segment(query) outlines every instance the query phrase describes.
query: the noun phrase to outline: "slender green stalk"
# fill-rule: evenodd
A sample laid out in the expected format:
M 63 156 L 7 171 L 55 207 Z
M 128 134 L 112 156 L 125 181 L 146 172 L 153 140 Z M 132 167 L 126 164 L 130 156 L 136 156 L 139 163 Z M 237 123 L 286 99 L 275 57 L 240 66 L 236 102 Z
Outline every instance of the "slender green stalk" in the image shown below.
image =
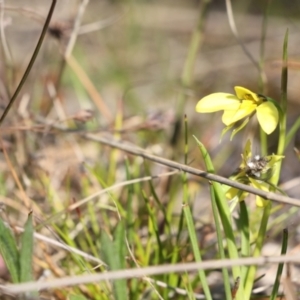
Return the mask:
M 19 283 L 20 281 L 20 255 L 16 242 L 15 237 L 14 237 L 10 228 L 8 228 L 2 220 L 2 218 L 0 218 L 0 253 L 3 259 L 11 277 L 13 283 Z
M 264 68 L 265 50 L 265 45 L 267 29 L 268 22 L 268 18 L 270 10 L 272 0 L 269 0 L 267 3 L 266 10 L 265 8 L 263 19 L 261 35 L 260 46 L 260 52 L 259 67 L 260 71 L 259 76 L 259 89 L 260 93 L 264 94 L 266 91 L 266 76 L 264 72 Z
M 287 109 L 287 95 L 288 73 L 288 55 L 287 51 L 288 41 L 288 31 L 287 29 L 285 36 L 283 48 L 283 62 L 281 78 L 281 103 L 280 101 L 281 108 L 283 113 L 280 119 L 280 123 L 279 140 L 278 144 L 277 155 L 283 155 L 284 153 L 285 146 L 286 142 L 286 131 Z M 281 167 L 281 163 L 280 161 L 278 168 L 277 177 L 273 180 L 277 180 L 272 183 L 276 184 L 278 183 L 280 172 Z
M 37 44 L 33 54 L 29 63 L 21 80 L 9 103 L 5 109 L 0 119 L 0 127 L 3 122 L 6 116 L 17 98 L 17 97 L 27 78 L 30 72 L 38 54 L 42 45 L 45 36 L 55 7 L 57 0 L 52 0 L 52 3 L 47 16 L 44 26 Z
M 247 207 L 245 201 L 241 201 L 239 202 L 240 206 L 240 212 L 239 225 L 241 233 L 241 256 L 244 257 L 249 257 L 250 255 L 250 246 L 249 219 Z M 242 281 L 246 279 L 247 270 L 248 272 L 248 267 L 242 267 L 242 275 L 240 284 L 244 286 L 245 282 Z
M 126 211 L 127 212 L 126 217 L 126 222 L 127 228 L 126 226 L 128 242 L 133 244 L 134 230 L 133 226 L 134 224 L 133 202 L 134 188 L 132 185 L 131 185 L 130 184 L 127 188 L 127 192 Z M 129 161 L 127 157 L 125 160 L 126 179 L 129 180 L 131 179 L 131 175 L 129 167 Z
M 114 149 L 113 151 L 112 149 L 110 156 L 110 160 L 108 174 L 108 179 L 107 181 L 109 185 L 115 181 L 115 177 L 116 171 L 117 161 L 118 153 L 119 153 L 118 149 Z M 120 133 L 118 132 L 122 127 L 123 119 L 123 115 L 121 107 L 117 112 L 115 120 L 115 125 L 116 133 L 114 134 L 114 138 L 119 139 L 120 139 Z
M 202 42 L 203 38 L 203 33 L 204 23 L 207 11 L 207 7 L 210 1 L 211 0 L 202 0 L 201 2 L 199 14 L 198 22 L 194 31 L 192 34 L 191 40 L 189 45 L 188 52 L 185 62 L 184 67 L 181 78 L 181 81 L 183 88 L 179 95 L 179 98 L 177 110 L 177 116 L 180 118 L 185 105 L 186 96 L 186 92 L 184 89 L 191 87 L 193 80 L 193 74 L 198 52 Z
M 265 48 L 265 44 L 267 29 L 269 11 L 271 6 L 271 0 L 269 0 L 266 7 L 264 14 L 262 27 L 262 31 L 260 45 L 260 52 L 259 71 L 260 69 L 259 76 L 259 91 L 261 94 L 265 94 L 266 86 L 266 76 L 264 72 L 264 64 Z M 261 127 L 260 128 L 260 137 L 261 151 L 261 155 L 265 156 L 269 153 L 267 153 L 268 149 L 268 142 L 266 133 L 263 131 Z
M 290 143 L 292 139 L 295 135 L 298 130 L 299 130 L 300 126 L 300 117 L 298 117 L 296 121 L 295 121 L 293 125 L 290 129 L 286 135 L 285 142 L 285 150 L 287 147 Z
M 237 244 L 235 240 L 231 218 L 231 215 L 224 191 L 219 183 L 214 181 L 210 184 L 212 184 L 215 192 L 215 196 L 219 215 L 223 226 L 223 230 L 224 230 L 227 243 L 229 258 L 233 259 L 235 258 L 239 258 Z M 209 154 L 202 143 L 194 136 L 195 139 L 198 145 L 202 155 L 208 172 L 214 173 L 214 168 L 211 160 Z M 236 267 L 232 267 L 232 272 L 235 279 L 240 278 L 242 276 L 240 267 L 234 266 Z M 244 293 L 242 284 L 240 285 L 235 299 L 240 300 L 247 299 L 243 297 Z
M 190 208 L 188 205 L 185 205 L 183 209 L 188 229 L 190 239 L 195 259 L 196 262 L 200 262 L 202 261 L 201 254 L 199 250 L 197 235 L 194 224 L 194 222 Z M 204 270 L 199 269 L 198 272 L 202 287 L 204 293 L 207 300 L 212 300 L 212 298 L 208 284 L 205 272 Z
M 214 219 L 216 229 L 218 246 L 218 253 L 221 259 L 225 259 L 226 258 L 223 244 L 223 236 L 222 234 L 220 221 L 218 211 L 215 192 L 213 186 L 210 186 L 210 192 L 212 204 L 212 208 Z M 231 288 L 229 275 L 227 269 L 223 268 L 222 270 L 223 280 L 226 298 L 228 300 L 232 299 Z
M 270 201 L 267 206 L 264 209 L 264 210 L 259 230 L 258 236 L 256 242 L 254 251 L 252 255 L 254 257 L 258 257 L 261 255 L 261 251 L 263 244 L 265 236 L 267 226 L 270 213 L 272 205 Z M 254 266 L 254 265 L 249 267 L 247 275 L 245 281 L 244 295 L 245 299 L 250 299 L 253 285 L 254 284 L 257 266 Z
M 158 225 L 157 214 L 150 203 L 150 201 L 148 197 L 145 192 L 146 191 L 142 191 L 142 195 L 146 204 L 146 205 L 149 215 L 150 220 L 148 220 L 152 222 L 151 226 L 153 229 L 153 233 L 155 236 L 157 242 L 158 250 L 157 252 L 156 250 L 156 255 L 157 259 L 156 263 L 161 263 L 164 261 L 164 257 L 163 250 L 164 249 L 163 244 L 160 237 Z
M 276 277 L 272 292 L 270 298 L 270 300 L 274 300 L 277 299 L 278 290 L 280 285 L 280 281 L 283 269 L 284 264 L 280 263 L 278 266 Z M 285 229 L 283 231 L 283 238 L 282 242 L 281 255 L 282 255 L 286 254 L 288 245 L 288 231 L 289 230 Z
M 287 84 L 288 80 L 287 57 L 288 31 L 287 31 L 285 36 L 283 48 L 283 64 L 281 78 L 281 103 L 280 103 L 282 111 L 280 114 L 279 129 L 279 140 L 278 144 L 277 155 L 283 155 L 285 147 L 286 127 L 287 98 Z M 254 257 L 260 256 L 264 238 L 266 234 L 267 226 L 271 210 L 272 204 L 270 201 L 269 204 L 264 208 L 264 212 L 262 218 L 254 251 L 253 256 Z M 251 266 L 248 272 L 245 283 L 245 299 L 250 299 L 250 297 L 253 285 L 255 279 L 255 275 L 257 267 L 255 266 Z M 277 186 L 279 180 L 281 168 L 281 162 L 280 160 L 276 166 L 275 172 L 270 181 L 273 185 Z

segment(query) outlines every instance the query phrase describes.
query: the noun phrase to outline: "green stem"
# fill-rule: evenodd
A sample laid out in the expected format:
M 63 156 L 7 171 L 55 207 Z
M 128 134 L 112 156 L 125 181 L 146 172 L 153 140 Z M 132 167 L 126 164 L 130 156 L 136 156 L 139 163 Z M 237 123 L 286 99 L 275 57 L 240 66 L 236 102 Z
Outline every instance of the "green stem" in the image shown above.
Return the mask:
M 261 254 L 261 250 L 263 245 L 264 239 L 266 232 L 268 221 L 270 214 L 272 205 L 270 201 L 267 206 L 264 209 L 264 210 L 259 230 L 254 251 L 252 257 L 259 257 Z M 245 282 L 244 293 L 244 299 L 250 299 L 253 285 L 255 278 L 257 266 L 255 265 L 249 267 L 248 272 L 246 276 Z
M 277 299 L 277 296 L 280 284 L 280 280 L 282 275 L 283 269 L 284 264 L 282 263 L 278 265 L 278 267 L 276 275 L 275 283 L 273 287 L 272 294 L 271 292 L 270 300 L 274 300 Z M 284 229 L 283 232 L 283 238 L 282 242 L 281 255 L 285 255 L 287 251 L 288 243 L 288 233 L 287 229 Z
M 287 60 L 288 56 L 287 52 L 288 38 L 288 31 L 287 29 L 284 41 L 283 50 L 283 62 L 281 78 L 281 101 L 280 105 L 281 105 L 282 112 L 280 116 L 279 131 L 279 138 L 277 151 L 277 155 L 283 155 L 284 153 L 286 142 L 286 132 L 287 110 L 287 94 L 288 72 Z M 279 180 L 281 168 L 282 161 L 279 161 L 276 167 L 275 173 L 271 181 L 274 185 L 277 185 Z
M 287 84 L 288 80 L 287 57 L 288 33 L 288 30 L 285 36 L 283 48 L 283 64 L 281 78 L 281 108 L 279 126 L 279 140 L 278 144 L 277 155 L 283 155 L 285 147 L 286 129 L 286 123 L 287 101 Z M 264 209 L 263 215 L 260 226 L 257 239 L 255 248 L 253 253 L 253 257 L 261 256 L 261 251 L 263 244 L 264 238 L 266 234 L 268 221 L 270 215 L 272 204 L 270 201 Z M 245 299 L 250 299 L 250 297 L 255 277 L 257 266 L 251 266 L 246 277 L 245 286 Z M 276 165 L 275 172 L 270 181 L 273 185 L 277 186 L 279 179 L 281 171 L 281 160 Z
M 203 38 L 203 31 L 205 18 L 208 4 L 210 0 L 201 1 L 199 17 L 198 22 L 194 31 L 192 35 L 189 47 L 188 52 L 181 77 L 181 81 L 183 88 L 179 95 L 179 99 L 177 111 L 177 115 L 179 118 L 185 106 L 186 94 L 185 89 L 191 87 L 193 80 L 193 75 L 195 63 L 199 49 L 201 45 Z
M 271 0 L 269 0 L 266 8 L 264 14 L 263 22 L 262 27 L 262 32 L 261 37 L 260 48 L 259 75 L 259 91 L 262 95 L 266 93 L 266 80 L 267 80 L 266 76 L 264 72 L 264 66 L 265 46 L 265 42 L 267 29 L 269 10 L 271 5 Z M 261 155 L 266 156 L 267 154 L 268 146 L 268 142 L 266 133 L 263 131 L 261 127 L 260 128 L 260 135 L 261 151 Z
M 287 147 L 290 143 L 292 139 L 293 138 L 300 127 L 300 117 L 298 117 L 296 121 L 295 121 L 293 125 L 290 129 L 286 135 L 285 142 L 285 148 L 287 148 Z
M 221 224 L 220 222 L 218 208 L 216 198 L 216 193 L 213 186 L 211 184 L 210 186 L 210 192 L 212 204 L 212 208 L 214 219 L 216 229 L 218 248 L 218 253 L 221 259 L 225 259 L 226 258 L 225 253 L 223 242 L 223 237 L 221 229 Z M 231 300 L 232 298 L 231 291 L 230 278 L 228 273 L 228 269 L 222 268 L 223 283 L 224 285 L 225 292 L 226 298 L 227 300 Z
M 5 118 L 12 106 L 15 101 L 29 74 L 35 61 L 38 54 L 42 45 L 44 38 L 47 32 L 48 27 L 55 7 L 57 0 L 52 0 L 52 3 L 47 16 L 44 26 L 37 44 L 33 54 L 29 63 L 21 80 L 16 90 L 4 111 L 3 114 L 0 119 L 0 127 L 3 122 Z

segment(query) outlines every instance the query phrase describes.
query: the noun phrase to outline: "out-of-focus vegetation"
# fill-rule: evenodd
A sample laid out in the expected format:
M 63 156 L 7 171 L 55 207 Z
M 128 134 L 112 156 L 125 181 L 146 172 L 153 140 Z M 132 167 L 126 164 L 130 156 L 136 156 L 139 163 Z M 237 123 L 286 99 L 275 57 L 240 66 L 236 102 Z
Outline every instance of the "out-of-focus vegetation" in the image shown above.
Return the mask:
M 284 158 L 276 191 L 299 199 L 299 137 L 297 133 L 299 113 L 299 29 L 300 1 L 240 1 L 232 1 L 233 15 L 239 35 L 239 43 L 230 28 L 224 1 L 84 1 L 64 0 L 57 3 L 45 40 L 31 72 L 1 127 L 0 184 L 1 217 L 10 229 L 19 248 L 12 251 L 18 254 L 25 250 L 19 236 L 31 210 L 35 231 L 32 251 L 25 253 L 33 266 L 32 278 L 24 275 L 22 280 L 15 280 L 5 256 L 0 262 L 1 285 L 34 279 L 37 283 L 65 277 L 139 268 L 214 259 L 217 263 L 208 271 L 173 273 L 110 281 L 92 282 L 48 289 L 38 292 L 41 299 L 211 299 L 231 299 L 239 288 L 238 272 L 234 268 L 228 274 L 218 266 L 217 259 L 280 254 L 282 230 L 287 227 L 289 234 L 289 253 L 299 248 L 298 208 L 274 202 L 268 214 L 265 238 L 262 243 L 262 252 L 255 252 L 264 214 L 262 208 L 257 208 L 252 194 L 233 212 L 229 212 L 230 202 L 222 203 L 222 188 L 216 183 L 210 186 L 206 180 L 192 174 L 170 170 L 168 165 L 154 163 L 149 160 L 97 142 L 88 134 L 131 144 L 132 148 L 187 165 L 228 177 L 238 169 L 246 140 L 252 139 L 253 154 L 275 154 L 283 134 L 278 129 L 266 138 L 261 135 L 255 118 L 231 141 L 228 132 L 220 142 L 222 128 L 221 114 L 197 114 L 194 109 L 199 99 L 213 92 L 233 93 L 233 86 L 242 86 L 280 102 L 285 91 L 282 87 L 282 63 L 284 39 L 288 28 L 288 85 L 287 130 L 289 143 L 283 154 Z M 31 57 L 43 26 L 50 5 L 49 1 L 22 1 L 10 0 L 1 5 L 0 110 L 4 111 L 21 79 Z M 255 287 L 249 291 L 252 297 L 276 297 L 276 265 L 262 265 L 254 275 Z M 283 273 L 278 295 L 296 295 L 298 286 L 293 280 L 299 271 L 295 266 L 290 266 L 290 274 Z M 245 231 L 240 226 L 247 226 L 249 249 L 244 253 Z M 1 291 L 3 299 L 14 299 L 14 295 Z M 0 238 L 3 243 L 10 234 L 6 228 Z M 241 283 L 247 285 L 243 278 L 247 269 L 243 266 Z M 241 221 L 241 216 L 249 216 L 249 222 Z M 249 57 L 241 47 L 246 47 L 254 62 Z M 236 246 L 230 246 L 231 238 L 236 240 Z M 232 224 L 226 224 L 226 215 Z M 236 299 L 244 299 L 237 293 Z

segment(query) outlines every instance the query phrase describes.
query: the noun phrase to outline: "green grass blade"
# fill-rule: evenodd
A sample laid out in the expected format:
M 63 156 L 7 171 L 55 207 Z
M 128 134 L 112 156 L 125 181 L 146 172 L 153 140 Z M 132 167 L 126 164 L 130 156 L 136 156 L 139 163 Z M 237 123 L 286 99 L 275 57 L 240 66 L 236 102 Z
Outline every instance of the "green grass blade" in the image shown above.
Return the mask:
M 233 229 L 229 207 L 223 190 L 221 184 L 215 182 L 211 182 L 214 188 L 218 210 L 225 234 L 226 239 L 228 248 L 229 258 L 239 258 L 237 246 L 234 236 Z M 209 155 L 203 144 L 194 136 L 197 144 L 201 152 L 208 172 L 215 173 L 213 165 Z M 241 278 L 241 268 L 237 266 L 232 268 L 234 279 Z M 240 285 L 236 298 L 237 300 L 242 299 L 243 291 L 243 287 L 244 286 Z
M 188 229 L 190 239 L 192 247 L 196 262 L 200 262 L 202 261 L 201 254 L 199 250 L 198 243 L 197 235 L 195 229 L 194 222 L 190 209 L 189 205 L 185 205 L 183 209 Z M 212 299 L 205 272 L 202 270 L 198 270 L 198 272 L 200 279 L 203 291 L 207 300 L 208 300 Z
M 292 139 L 293 139 L 300 127 L 300 118 L 299 116 L 292 126 L 286 135 L 285 144 L 285 150 L 287 147 L 290 143 Z
M 276 277 L 272 292 L 270 298 L 270 300 L 274 300 L 277 299 L 277 295 L 280 284 L 281 278 L 282 273 L 284 264 L 280 263 L 278 266 Z M 283 231 L 283 237 L 282 244 L 281 255 L 282 255 L 286 254 L 288 245 L 288 231 L 289 230 L 285 229 Z
M 163 248 L 164 248 L 160 237 L 158 225 L 157 214 L 151 206 L 150 202 L 145 192 L 146 191 L 142 191 L 143 196 L 149 215 L 151 223 L 151 228 L 152 226 L 153 230 L 157 243 L 158 249 L 158 253 L 155 254 L 158 256 L 157 263 L 163 263 L 164 261 Z
M 87 298 L 86 298 L 82 295 L 70 295 L 69 298 L 71 300 L 87 300 Z
M 210 192 L 212 203 L 212 208 L 215 224 L 217 236 L 218 248 L 218 252 L 221 259 L 225 259 L 226 258 L 223 244 L 223 237 L 221 229 L 221 225 L 220 223 L 217 205 L 215 194 L 215 192 L 213 186 L 210 186 Z M 226 298 L 228 300 L 232 299 L 230 281 L 228 271 L 226 268 L 223 268 L 222 271 L 224 286 Z
M 238 204 L 240 204 L 240 217 L 238 223 L 241 234 L 241 256 L 244 257 L 249 257 L 250 255 L 250 240 L 249 223 L 249 219 L 247 207 L 244 201 L 242 201 Z M 248 267 L 242 267 L 242 279 L 245 280 L 248 268 Z M 244 286 L 245 282 L 240 282 L 240 284 Z
M 20 261 L 20 282 L 26 282 L 31 281 L 33 280 L 32 269 L 33 251 L 34 239 L 33 235 L 34 231 L 32 219 L 32 212 L 30 212 L 28 216 L 28 218 L 24 227 L 24 231 L 21 237 Z
M 134 226 L 133 228 L 134 222 L 133 203 L 134 188 L 133 185 L 128 185 L 127 188 L 127 197 L 126 205 L 127 209 L 126 210 L 127 214 L 126 215 L 126 221 L 127 233 L 128 241 L 129 243 L 133 242 L 134 234 Z M 125 162 L 126 180 L 130 180 L 132 179 L 130 171 L 130 167 L 128 157 L 127 159 L 126 157 Z
M 264 210 L 256 242 L 255 248 L 252 255 L 254 257 L 258 257 L 261 255 L 261 251 L 266 233 L 267 226 L 270 213 L 272 205 L 270 201 L 267 206 L 264 209 Z M 254 265 L 249 267 L 248 272 L 246 278 L 244 282 L 245 283 L 245 287 L 244 291 L 245 299 L 250 299 L 250 297 L 255 279 L 256 271 L 257 267 L 258 266 Z
M 3 258 L 11 276 L 13 283 L 19 283 L 20 281 L 20 276 L 19 253 L 14 236 L 12 234 L 11 230 L 7 227 L 5 225 L 2 220 L 1 218 L 0 220 L 0 252 Z
M 169 219 L 165 205 L 161 202 L 155 190 L 155 188 L 152 180 L 148 181 L 148 182 L 151 194 L 151 195 L 155 201 L 163 215 L 165 227 L 165 230 L 166 234 L 171 235 L 171 228 L 170 224 Z M 147 162 L 144 162 L 145 170 L 147 175 L 151 177 L 151 173 L 148 165 Z
M 115 230 L 114 235 L 114 240 L 112 241 L 107 233 L 104 230 L 101 235 L 101 247 L 102 247 L 101 251 L 104 258 L 108 265 L 111 270 L 120 270 L 125 268 L 125 256 L 126 252 L 125 235 L 125 230 L 123 222 L 119 222 Z M 127 287 L 127 283 L 125 279 L 121 279 L 113 282 L 113 292 L 115 300 L 124 300 L 128 299 Z

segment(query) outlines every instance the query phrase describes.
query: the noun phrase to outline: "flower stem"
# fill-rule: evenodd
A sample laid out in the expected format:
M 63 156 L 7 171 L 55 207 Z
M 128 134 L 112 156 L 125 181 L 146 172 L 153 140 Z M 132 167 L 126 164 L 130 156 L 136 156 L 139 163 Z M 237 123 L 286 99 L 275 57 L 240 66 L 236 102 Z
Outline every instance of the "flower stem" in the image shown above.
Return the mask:
M 288 69 L 287 60 L 288 56 L 287 52 L 288 38 L 288 31 L 287 29 L 285 36 L 283 48 L 283 62 L 281 78 L 281 101 L 280 106 L 281 104 L 282 113 L 280 117 L 279 130 L 279 138 L 277 151 L 277 155 L 283 155 L 284 153 L 286 141 L 286 132 L 287 110 L 287 93 L 288 73 Z M 280 161 L 279 161 L 276 167 L 275 173 L 273 177 L 271 182 L 275 185 L 277 185 L 279 180 L 282 162 Z
M 261 251 L 267 227 L 268 221 L 270 214 L 272 205 L 270 201 L 267 206 L 264 209 L 264 210 L 259 230 L 258 234 L 254 251 L 252 257 L 258 257 L 261 255 Z M 252 265 L 248 270 L 245 281 L 244 294 L 244 299 L 250 299 L 251 294 L 253 285 L 255 278 L 257 266 L 255 265 L 256 266 Z
M 267 77 L 264 71 L 264 66 L 265 46 L 266 34 L 267 30 L 268 18 L 270 8 L 271 0 L 269 0 L 266 7 L 263 20 L 261 37 L 260 46 L 260 50 L 259 71 L 259 92 L 264 95 L 267 91 L 266 90 Z M 266 133 L 263 131 L 261 127 L 260 128 L 260 135 L 261 153 L 262 157 L 267 155 L 268 146 L 268 142 Z
M 288 33 L 288 30 L 285 36 L 283 48 L 283 62 L 281 78 L 281 103 L 282 112 L 280 113 L 279 130 L 279 139 L 277 151 L 277 155 L 283 155 L 285 147 L 286 135 L 286 123 L 287 101 L 287 84 L 288 80 L 287 57 Z M 256 257 L 260 255 L 263 244 L 264 238 L 266 235 L 268 221 L 271 211 L 272 205 L 271 200 L 264 209 L 264 210 L 258 234 L 255 248 L 253 253 L 253 257 Z M 257 267 L 255 266 L 251 266 L 247 274 L 245 282 L 245 286 L 244 291 L 245 299 L 250 299 L 250 297 Z M 277 186 L 279 179 L 281 171 L 281 159 L 276 166 L 275 172 L 270 181 L 273 185 Z
M 211 0 L 205 0 L 201 2 L 198 21 L 196 27 L 193 32 L 192 35 L 188 50 L 188 52 L 181 77 L 181 83 L 183 88 L 179 95 L 179 101 L 177 109 L 177 115 L 180 119 L 184 108 L 186 97 L 186 93 L 185 89 L 190 88 L 192 84 L 193 80 L 193 74 L 198 52 L 203 40 L 203 32 L 205 17 L 206 17 L 207 7 L 210 1 Z

